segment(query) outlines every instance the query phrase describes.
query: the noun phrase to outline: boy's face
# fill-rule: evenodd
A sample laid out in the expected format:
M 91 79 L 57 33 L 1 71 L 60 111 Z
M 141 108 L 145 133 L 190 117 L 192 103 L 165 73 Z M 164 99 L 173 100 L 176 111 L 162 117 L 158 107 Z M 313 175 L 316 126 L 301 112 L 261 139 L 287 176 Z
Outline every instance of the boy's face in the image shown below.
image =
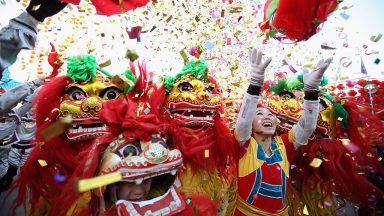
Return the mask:
M 141 184 L 137 184 L 133 182 L 122 182 L 118 184 L 117 194 L 119 200 L 136 201 L 143 201 L 149 192 L 151 187 L 152 179 L 152 178 L 144 180 Z
M 256 109 L 255 115 L 252 123 L 253 133 L 257 133 L 257 134 L 273 136 L 275 134 L 276 128 L 276 116 L 269 111 L 269 109 L 262 107 L 260 107 Z

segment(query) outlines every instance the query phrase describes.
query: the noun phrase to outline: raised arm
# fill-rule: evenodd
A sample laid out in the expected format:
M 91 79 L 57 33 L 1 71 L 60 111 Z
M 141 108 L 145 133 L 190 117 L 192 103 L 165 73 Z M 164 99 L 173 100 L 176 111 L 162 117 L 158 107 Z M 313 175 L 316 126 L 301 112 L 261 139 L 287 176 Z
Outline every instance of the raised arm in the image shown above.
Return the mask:
M 24 12 L 16 18 L 11 19 L 8 25 L 0 30 L 0 77 L 3 70 L 13 64 L 16 60 L 17 56 L 21 49 L 32 49 L 35 45 L 37 33 L 37 23 L 44 21 L 45 18 L 54 15 L 63 9 L 67 4 L 57 0 L 32 0 L 26 10 L 28 12 Z
M 324 73 L 330 64 L 333 58 L 329 58 L 324 61 L 323 59 L 319 61 L 315 70 L 310 73 L 306 68 L 303 73 L 304 89 L 305 93 L 303 107 L 303 112 L 297 124 L 293 125 L 294 147 L 297 148 L 307 143 L 308 139 L 316 128 L 319 111 L 319 101 L 318 97 L 319 91 L 319 87 Z
M 265 72 L 266 67 L 270 64 L 271 58 L 266 59 L 263 63 L 262 58 L 262 51 L 255 48 L 252 48 L 249 55 L 250 57 L 251 70 L 250 71 L 251 81 L 246 93 L 244 95 L 243 100 L 237 120 L 235 130 L 239 143 L 242 145 L 251 137 L 252 133 L 252 123 L 254 115 L 256 110 L 260 92 L 264 82 Z
M 44 78 L 39 78 L 41 79 L 36 79 L 28 83 L 23 84 L 16 87 L 7 91 L 3 94 L 0 95 L 0 117 L 4 116 L 14 108 L 21 101 L 31 94 L 40 86 L 44 83 Z

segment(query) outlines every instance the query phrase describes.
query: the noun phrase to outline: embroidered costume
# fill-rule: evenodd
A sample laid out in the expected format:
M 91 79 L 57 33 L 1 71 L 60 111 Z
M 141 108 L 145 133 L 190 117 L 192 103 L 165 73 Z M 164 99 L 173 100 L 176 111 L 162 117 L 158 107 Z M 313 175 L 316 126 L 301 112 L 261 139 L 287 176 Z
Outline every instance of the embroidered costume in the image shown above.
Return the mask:
M 243 155 L 239 155 L 239 167 L 238 184 L 245 186 L 239 187 L 237 205 L 238 203 L 238 210 L 246 215 L 263 211 L 275 213 L 287 212 L 287 205 L 285 199 L 289 174 L 289 163 L 287 155 L 287 152 L 293 153 L 293 143 L 290 142 L 287 135 L 277 136 L 272 142 L 271 148 L 272 154 L 271 156 L 267 156 L 260 145 L 256 143 L 255 139 L 251 138 Z

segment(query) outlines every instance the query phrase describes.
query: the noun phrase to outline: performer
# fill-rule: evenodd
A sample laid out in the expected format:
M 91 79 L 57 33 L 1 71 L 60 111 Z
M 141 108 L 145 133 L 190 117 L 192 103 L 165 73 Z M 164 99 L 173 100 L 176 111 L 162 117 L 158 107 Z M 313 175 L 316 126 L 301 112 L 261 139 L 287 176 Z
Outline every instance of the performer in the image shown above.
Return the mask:
M 0 180 L 0 184 L 2 188 L 2 191 L 6 191 L 12 182 L 14 176 L 16 176 L 18 170 L 25 162 L 31 150 L 36 128 L 33 116 L 31 110 L 32 105 L 32 101 L 37 92 L 37 91 L 25 99 L 22 103 L 21 107 L 15 110 L 15 113 L 18 118 L 17 125 L 15 133 L 18 140 L 16 143 L 12 144 L 8 157 L 8 161 L 9 165 L 6 175 Z
M 29 111 L 30 105 L 21 106 L 20 108 L 14 109 L 18 103 L 24 100 L 29 96 L 33 98 L 33 92 L 35 92 L 37 88 L 43 84 L 45 77 L 37 79 L 30 82 L 19 85 L 7 91 L 0 95 L 0 161 L 0 173 L 1 191 L 5 191 L 7 187 L 5 185 L 5 179 L 4 177 L 7 172 L 9 164 L 8 161 L 9 153 L 12 145 L 20 141 L 19 137 L 16 132 L 22 121 L 22 117 Z M 15 172 L 12 168 L 9 172 Z
M 238 192 L 237 203 L 234 215 L 288 215 L 288 207 L 285 202 L 287 181 L 289 174 L 289 161 L 292 157 L 296 148 L 306 143 L 309 137 L 315 129 L 319 110 L 319 102 L 318 98 L 319 88 L 322 76 L 329 65 L 332 59 L 322 60 L 318 63 L 317 68 L 311 73 L 307 70 L 304 71 L 304 85 L 305 95 L 303 107 L 303 113 L 298 123 L 286 134 L 279 136 L 274 136 L 277 122 L 276 117 L 267 108 L 257 107 L 259 96 L 264 80 L 265 69 L 271 61 L 270 57 L 266 61 L 262 61 L 262 52 L 254 48 L 250 52 L 251 74 L 251 81 L 247 91 L 244 96 L 243 101 L 239 115 L 237 119 L 235 131 L 235 138 L 239 145 L 238 154 Z
M 137 122 L 130 127 L 126 127 L 124 132 L 118 136 L 116 140 L 111 143 L 103 155 L 100 164 L 100 175 L 104 175 L 117 172 L 122 174 L 123 180 L 117 183 L 99 188 L 100 202 L 100 211 L 101 215 L 120 215 L 124 216 L 135 215 L 144 215 L 151 211 L 153 215 L 173 215 L 179 213 L 184 210 L 186 203 L 174 185 L 176 175 L 182 164 L 182 153 L 177 149 L 172 149 L 172 145 L 165 138 L 163 133 L 161 133 L 163 126 L 158 120 L 154 118 L 152 113 L 142 117 L 132 118 L 137 114 L 134 111 L 133 115 L 127 114 L 124 121 Z M 134 102 L 130 101 L 128 106 L 135 106 Z M 130 112 L 135 110 L 130 108 L 125 110 Z
M 9 25 L 1 29 L 0 40 L 0 80 L 2 75 L 3 70 L 11 65 L 16 61 L 17 55 L 21 49 L 32 49 L 35 45 L 37 33 L 37 25 L 39 22 L 43 22 L 45 18 L 52 16 L 56 14 L 62 10 L 68 4 L 62 2 L 58 0 L 31 0 L 25 12 L 10 21 Z

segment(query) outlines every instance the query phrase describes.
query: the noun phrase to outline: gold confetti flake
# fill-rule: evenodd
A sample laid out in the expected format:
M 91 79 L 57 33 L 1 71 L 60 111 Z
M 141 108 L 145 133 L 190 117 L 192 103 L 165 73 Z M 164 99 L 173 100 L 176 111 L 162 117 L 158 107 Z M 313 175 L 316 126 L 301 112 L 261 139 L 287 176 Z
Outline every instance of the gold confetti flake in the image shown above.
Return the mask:
M 322 160 L 318 158 L 314 158 L 310 164 L 310 166 L 317 168 L 321 166 L 319 165 L 321 165 L 323 161 Z

